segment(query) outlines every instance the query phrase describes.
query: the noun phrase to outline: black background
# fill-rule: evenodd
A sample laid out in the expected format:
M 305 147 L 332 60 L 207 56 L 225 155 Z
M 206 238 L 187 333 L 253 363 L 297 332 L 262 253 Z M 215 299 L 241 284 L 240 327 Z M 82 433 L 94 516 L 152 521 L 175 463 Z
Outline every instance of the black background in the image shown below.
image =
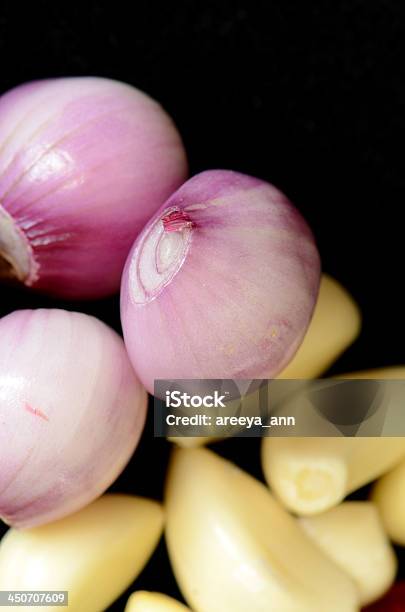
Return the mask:
M 3 2 L 0 9 L 0 93 L 24 81 L 39 78 L 91 74 L 123 80 L 140 88 L 157 98 L 174 118 L 185 140 L 192 174 L 207 168 L 228 168 L 256 175 L 278 185 L 296 204 L 314 229 L 325 269 L 349 288 L 363 311 L 363 331 L 358 341 L 334 366 L 333 372 L 404 363 L 405 344 L 403 276 L 404 262 L 403 209 L 405 198 L 404 152 L 405 120 L 404 70 L 405 4 L 402 0 L 342 0 L 309 2 L 282 0 L 262 2 L 187 2 L 183 0 L 164 4 L 132 2 L 129 9 L 116 2 L 41 2 L 29 3 Z M 139 450 L 113 489 L 161 498 L 165 467 L 170 448 L 165 441 L 153 439 L 150 421 Z M 119 330 L 118 297 L 87 304 L 53 302 L 40 296 L 4 287 L 0 289 L 0 316 L 20 307 L 56 306 L 92 312 Z M 137 582 L 135 587 L 177 593 L 162 545 Z M 257 440 L 243 440 L 219 444 L 218 450 L 261 478 Z M 116 607 L 121 610 L 127 594 Z

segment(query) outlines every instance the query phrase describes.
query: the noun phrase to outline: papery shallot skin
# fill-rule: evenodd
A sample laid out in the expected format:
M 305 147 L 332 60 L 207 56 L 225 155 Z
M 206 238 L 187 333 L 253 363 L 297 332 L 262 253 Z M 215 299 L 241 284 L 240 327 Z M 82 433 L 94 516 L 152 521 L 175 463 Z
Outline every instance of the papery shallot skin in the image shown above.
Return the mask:
M 53 521 L 81 508 L 103 493 L 124 468 L 136 447 L 143 428 L 146 413 L 147 395 L 132 369 L 121 338 L 101 321 L 83 314 L 61 310 L 15 311 L 0 320 L 0 518 L 10 525 L 21 527 L 29 527 Z
M 76 299 L 98 298 L 118 291 L 124 263 L 135 237 L 162 203 L 187 177 L 187 163 L 184 148 L 178 132 L 171 119 L 157 102 L 142 92 L 124 83 L 96 77 L 79 77 L 37 81 L 17 87 L 0 97 L 0 276 L 10 276 L 33 288 L 55 296 Z
M 320 275 L 320 259 L 310 228 L 297 210 L 279 190 L 264 181 L 232 171 L 215 170 L 204 172 L 190 179 L 163 205 L 136 240 L 127 260 L 121 285 L 121 317 L 127 350 L 138 376 L 149 391 L 153 390 L 154 379 L 182 379 L 223 378 L 234 379 L 271 378 L 277 375 L 291 359 L 301 342 L 311 318 L 318 292 Z

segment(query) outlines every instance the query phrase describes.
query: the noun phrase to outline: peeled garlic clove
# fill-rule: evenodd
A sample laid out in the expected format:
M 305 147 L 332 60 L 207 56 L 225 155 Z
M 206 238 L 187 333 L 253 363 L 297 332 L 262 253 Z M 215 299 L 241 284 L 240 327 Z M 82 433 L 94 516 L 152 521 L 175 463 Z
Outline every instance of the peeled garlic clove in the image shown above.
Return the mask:
M 26 530 L 10 529 L 0 543 L 0 590 L 68 590 L 69 610 L 77 612 L 99 612 L 106 609 L 132 582 L 144 567 L 158 542 L 163 528 L 163 511 L 158 502 L 128 495 L 105 495 L 77 513 L 51 524 Z M 46 610 L 61 610 L 56 605 Z
M 302 343 L 290 362 L 277 377 L 283 379 L 313 378 L 323 373 L 356 338 L 360 330 L 361 324 L 361 315 L 358 307 L 349 294 L 337 281 L 323 273 L 321 280 L 319 292 L 313 316 Z M 174 437 L 169 440 L 184 448 L 195 447 L 215 441 L 215 438 L 201 437 Z
M 126 605 L 125 612 L 191 612 L 190 609 L 179 602 L 168 596 L 157 592 L 137 591 L 131 595 Z
M 303 341 L 295 355 L 278 377 L 284 379 L 314 378 L 326 371 L 346 348 L 354 341 L 360 332 L 361 318 L 359 308 L 350 295 L 338 282 L 324 273 L 321 278 L 320 290 L 312 319 Z
M 324 511 L 339 503 L 351 492 L 371 481 L 390 469 L 405 456 L 405 438 L 367 438 L 363 437 L 351 438 L 267 438 L 262 441 L 262 465 L 267 482 L 288 509 L 300 515 L 313 515 Z
M 19 311 L 0 319 L 0 424 L 0 518 L 12 526 L 30 527 L 61 518 L 91 502 L 106 490 L 124 468 L 136 447 L 144 425 L 147 402 L 147 395 L 132 369 L 122 340 L 117 333 L 95 318 L 80 313 L 42 309 L 33 311 Z
M 351 438 L 347 437 L 335 438 L 280 438 L 273 437 L 262 439 L 262 466 L 266 480 L 274 492 L 288 509 L 300 515 L 312 515 L 325 511 L 341 502 L 346 495 L 385 473 L 396 465 L 405 455 L 405 437 L 371 438 L 363 437 Z M 401 379 L 405 373 L 405 368 L 397 367 L 343 375 L 342 378 Z
M 389 589 L 395 578 L 397 563 L 395 555 L 384 531 L 382 523 L 375 505 L 369 502 L 346 502 L 315 517 L 300 519 L 300 523 L 306 532 L 333 561 L 355 581 L 359 591 L 361 605 L 365 605 L 379 598 Z
M 283 504 L 291 511 L 300 515 L 310 515 L 319 513 L 339 503 L 345 496 L 347 488 L 348 470 L 346 451 L 346 439 L 322 438 L 272 438 L 263 438 L 262 445 L 262 466 L 265 478 L 271 488 Z
M 303 531 L 297 523 L 274 499 L 265 486 L 229 462 L 204 449 L 177 449 L 169 470 L 166 494 L 167 527 L 166 534 L 169 553 L 175 575 L 186 600 L 195 612 L 269 612 L 273 610 L 279 612 L 350 612 L 358 609 L 356 589 L 353 582 L 325 556 Z
M 175 436 L 177 437 L 168 437 L 167 440 L 183 448 L 195 448 L 206 444 L 212 443 L 221 438 L 201 436 L 187 436 L 181 437 Z
M 391 471 L 384 475 L 375 485 L 372 491 L 371 498 L 377 506 L 380 513 L 383 524 L 390 538 L 397 544 L 405 547 L 405 459 Z
M 368 370 L 364 370 L 357 372 L 348 373 L 337 376 L 335 378 L 354 379 L 369 379 L 396 380 L 400 380 L 405 379 L 405 366 L 400 365 L 398 366 L 392 366 L 384 368 L 379 368 Z

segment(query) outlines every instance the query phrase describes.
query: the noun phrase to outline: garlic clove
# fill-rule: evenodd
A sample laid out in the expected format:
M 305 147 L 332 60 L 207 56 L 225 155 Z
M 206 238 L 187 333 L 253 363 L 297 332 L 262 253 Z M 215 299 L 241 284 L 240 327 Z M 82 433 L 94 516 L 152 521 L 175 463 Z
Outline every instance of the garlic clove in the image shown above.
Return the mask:
M 190 612 L 190 609 L 174 599 L 162 593 L 142 591 L 137 591 L 130 596 L 126 605 L 125 612 Z
M 384 475 L 375 485 L 372 491 L 371 497 L 372 501 L 376 504 L 380 513 L 383 524 L 390 538 L 397 544 L 405 547 L 405 459 L 391 471 Z
M 272 490 L 287 509 L 300 515 L 310 515 L 319 513 L 339 503 L 345 496 L 347 487 L 348 471 L 346 452 L 346 439 L 324 438 L 277 438 L 264 438 L 262 442 L 262 466 L 265 478 Z
M 301 344 L 293 358 L 278 376 L 278 378 L 287 379 L 314 378 L 320 375 L 330 367 L 333 363 L 356 338 L 360 332 L 361 324 L 361 316 L 358 306 L 344 287 L 329 275 L 322 274 L 319 293 L 312 320 Z
M 358 609 L 357 593 L 354 583 L 321 552 L 289 514 L 276 501 L 265 486 L 229 462 L 204 449 L 177 449 L 174 454 L 169 471 L 166 493 L 166 514 L 167 518 L 166 539 L 174 572 L 184 596 L 190 606 L 197 612 L 267 612 L 271 610 L 287 612 L 350 612 Z
M 300 515 L 307 516 L 322 512 L 338 504 L 351 492 L 375 479 L 394 467 L 405 455 L 405 438 L 401 437 L 370 438 L 366 437 L 348 438 L 311 438 L 272 438 L 263 438 L 262 447 L 262 466 L 266 480 L 274 492 L 288 509 Z M 342 375 L 342 378 L 401 379 L 405 374 L 405 367 L 392 367 Z
M 106 609 L 132 582 L 144 567 L 158 542 L 163 528 L 163 510 L 157 502 L 139 497 L 113 494 L 103 496 L 76 514 L 44 526 L 24 530 L 10 529 L 3 538 L 0 545 L 0 590 L 68 590 L 69 610 L 76 612 L 99 612 Z M 58 611 L 61 607 L 49 607 L 46 609 Z
M 313 316 L 303 341 L 296 353 L 290 362 L 277 377 L 283 379 L 303 379 L 316 377 L 323 373 L 355 339 L 359 333 L 361 325 L 361 316 L 358 307 L 349 294 L 338 282 L 328 275 L 322 274 L 318 297 Z M 217 440 L 213 437 L 173 437 L 169 440 L 184 448 L 196 447 Z
M 354 580 L 359 590 L 361 605 L 366 605 L 382 596 L 390 587 L 394 581 L 397 567 L 397 561 L 393 550 L 390 545 L 375 505 L 369 502 L 346 502 L 317 516 L 300 519 L 300 523 L 306 532 L 320 548 L 329 557 Z
M 371 379 L 394 380 L 400 380 L 405 379 L 405 366 L 400 365 L 398 366 L 392 366 L 384 368 L 379 368 L 368 370 L 364 370 L 356 372 L 348 373 L 336 376 L 336 378 L 353 379 Z
M 221 438 L 201 436 L 180 437 L 176 436 L 177 437 L 167 437 L 168 441 L 174 443 L 180 447 L 185 448 L 195 448 L 207 444 L 212 443 Z
M 368 438 L 364 437 L 350 438 L 307 438 L 265 438 L 262 444 L 262 466 L 268 484 L 286 507 L 299 515 L 308 516 L 322 512 L 338 504 L 350 493 L 371 481 L 390 469 L 405 456 L 405 438 Z

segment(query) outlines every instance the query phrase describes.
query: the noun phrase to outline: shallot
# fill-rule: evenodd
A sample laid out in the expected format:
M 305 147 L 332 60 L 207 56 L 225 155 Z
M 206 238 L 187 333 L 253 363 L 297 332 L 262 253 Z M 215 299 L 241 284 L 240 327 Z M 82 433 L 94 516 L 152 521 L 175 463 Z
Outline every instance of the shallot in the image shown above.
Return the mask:
M 95 298 L 117 292 L 125 260 L 136 235 L 161 204 L 186 179 L 187 163 L 181 139 L 172 121 L 159 104 L 142 92 L 126 84 L 107 79 L 86 77 L 43 80 L 20 86 L 0 97 L 0 277 L 17 280 L 25 285 L 56 296 L 71 298 Z
M 128 258 L 123 276 L 121 295 L 121 315 L 126 345 L 134 367 L 146 388 L 152 392 L 154 379 L 248 378 L 268 378 L 276 376 L 288 363 L 301 343 L 309 323 L 317 297 L 320 274 L 319 255 L 310 229 L 298 211 L 279 190 L 264 181 L 235 172 L 218 170 L 204 172 L 187 181 L 163 206 L 149 222 L 136 241 Z
M 103 493 L 124 468 L 137 445 L 145 420 L 147 394 L 132 370 L 122 339 L 101 321 L 87 315 L 59 310 L 16 311 L 0 320 L 0 518 L 7 523 L 19 527 L 29 527 L 55 520 L 79 509 Z

